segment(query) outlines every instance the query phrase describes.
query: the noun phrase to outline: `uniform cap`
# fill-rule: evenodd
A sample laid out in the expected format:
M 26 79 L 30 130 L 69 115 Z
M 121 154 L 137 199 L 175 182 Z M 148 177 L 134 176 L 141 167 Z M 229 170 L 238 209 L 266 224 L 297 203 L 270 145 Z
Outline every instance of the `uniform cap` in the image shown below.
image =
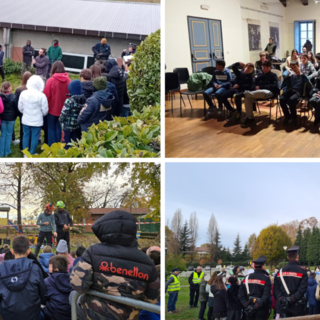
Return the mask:
M 264 264 L 266 262 L 267 258 L 267 257 L 263 255 L 261 256 L 252 262 L 259 265 L 260 264 Z
M 294 253 L 299 251 L 299 246 L 294 246 L 290 248 L 285 252 L 290 253 Z
M 171 272 L 179 271 L 181 271 L 177 268 L 175 268 L 171 270 L 173 271 Z

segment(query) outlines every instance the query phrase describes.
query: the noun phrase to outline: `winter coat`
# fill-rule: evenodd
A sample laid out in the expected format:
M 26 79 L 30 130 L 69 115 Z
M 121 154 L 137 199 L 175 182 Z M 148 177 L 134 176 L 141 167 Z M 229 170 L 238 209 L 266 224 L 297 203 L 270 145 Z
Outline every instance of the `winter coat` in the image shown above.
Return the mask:
M 105 65 L 106 69 L 106 70 L 107 75 L 114 66 L 118 66 L 118 65 L 117 61 L 113 59 L 110 59 L 106 61 L 104 65 Z
M 43 270 L 42 266 L 35 255 L 31 252 L 30 252 L 28 256 L 26 257 L 31 260 L 36 264 L 37 264 L 42 273 L 43 279 L 46 279 L 48 277 L 48 273 L 47 273 Z
M 318 285 L 317 281 L 314 278 L 310 277 L 308 279 L 308 288 L 306 293 L 306 297 L 308 298 L 309 305 L 315 306 L 319 306 L 320 302 L 315 298 L 316 289 Z
M 227 307 L 228 311 L 231 310 L 241 310 L 242 308 L 242 307 L 241 303 L 238 297 L 239 291 L 240 286 L 238 284 L 234 284 L 230 286 L 230 287 L 227 291 Z
M 94 52 L 94 58 L 98 60 L 108 60 L 109 56 L 111 53 L 111 49 L 109 45 L 108 44 L 102 45 L 101 43 L 97 43 L 96 45 L 92 47 L 92 51 Z M 99 54 L 102 53 L 102 54 L 100 57 Z
M 4 109 L 1 115 L 1 120 L 4 121 L 15 121 L 18 115 L 18 108 L 17 103 L 18 105 L 17 97 L 12 93 L 8 94 L 0 93 L 0 99 L 1 97 L 3 103 Z
M 45 285 L 40 268 L 31 260 L 27 258 L 18 258 L 20 259 L 8 260 L 0 264 L 0 313 L 2 316 L 3 320 L 35 319 L 39 316 L 41 309 L 41 304 L 45 304 Z
M 100 90 L 93 93 L 93 97 L 88 98 L 84 107 L 81 111 L 78 117 L 78 121 L 81 126 L 81 131 L 87 132 L 89 128 L 93 124 L 97 124 L 101 121 L 110 120 L 111 116 L 112 105 L 114 101 L 115 97 L 107 90 Z
M 71 287 L 79 292 L 85 292 L 92 289 L 109 294 L 131 298 L 155 304 L 158 304 L 160 297 L 160 283 L 155 265 L 149 257 L 137 248 L 136 231 L 137 231 L 136 220 L 129 212 L 117 210 L 104 215 L 93 224 L 92 230 L 101 242 L 101 243 L 91 245 L 83 254 L 79 262 L 74 267 L 70 276 L 71 280 Z M 137 320 L 141 310 L 128 306 L 114 302 L 108 301 L 88 295 L 82 295 L 80 299 L 81 304 L 81 308 L 87 318 L 98 319 L 111 319 L 123 320 L 128 319 Z M 95 308 L 100 303 L 105 307 L 102 308 Z
M 62 129 L 72 131 L 76 130 L 80 128 L 80 125 L 77 120 L 80 112 L 84 106 L 86 102 L 86 98 L 83 94 L 78 96 L 72 96 L 65 101 L 59 120 L 61 124 Z
M 1 98 L 0 96 L 0 114 L 2 114 L 4 110 L 4 106 Z M 1 123 L 1 117 L 0 119 L 0 125 Z
M 199 293 L 200 293 L 199 297 L 199 301 L 202 302 L 207 302 L 208 300 L 209 294 L 206 290 L 207 281 L 202 281 L 199 286 L 200 288 Z
M 3 51 L 0 51 L 0 67 L 4 66 L 3 65 L 4 53 Z
M 43 56 L 38 56 L 35 58 L 36 62 L 35 64 L 36 68 L 36 75 L 46 76 L 47 75 L 48 67 L 50 62 L 49 58 L 45 55 Z
M 47 115 L 48 111 L 48 101 L 46 96 L 43 92 L 44 87 L 44 83 L 40 76 L 33 76 L 28 79 L 27 85 L 28 90 L 24 90 L 20 95 L 18 106 L 19 110 L 22 114 L 22 124 L 29 126 L 36 127 L 41 127 L 43 124 L 43 117 Z
M 93 85 L 93 81 L 85 81 L 81 83 L 82 85 L 82 90 L 83 94 L 86 98 L 87 99 L 91 97 L 93 93 L 94 89 Z
M 71 81 L 67 73 L 56 73 L 49 79 L 48 79 L 43 93 L 47 96 L 49 107 L 49 114 L 59 117 L 61 114 L 62 109 L 68 93 L 68 86 Z
M 213 313 L 213 318 L 222 318 L 227 316 L 227 290 L 225 289 L 218 290 L 216 287 L 216 285 L 212 285 L 211 288 L 211 292 L 212 292 L 214 296 Z
M 195 73 L 191 74 L 187 82 L 188 90 L 194 92 L 202 91 L 206 89 L 210 84 L 213 77 L 213 76 L 207 73 L 203 72 L 198 72 L 200 73 Z
M 73 265 L 71 268 L 70 266 L 69 273 L 73 272 L 72 271 L 74 266 L 80 261 L 81 257 L 82 256 L 78 257 L 75 259 L 74 260 Z
M 40 255 L 39 254 L 39 258 L 38 260 L 41 265 L 43 269 L 46 273 L 49 273 L 49 259 L 56 254 L 52 253 L 44 253 Z
M 73 290 L 70 285 L 70 278 L 68 273 L 53 272 L 52 275 L 45 280 L 46 290 L 46 306 L 43 310 L 44 315 L 49 319 L 54 320 L 71 320 L 71 307 L 69 301 L 69 293 Z
M 52 64 L 56 61 L 61 61 L 62 57 L 63 57 L 62 52 L 62 51 L 59 45 L 57 46 L 52 46 L 54 45 L 50 46 L 47 52 L 47 55 L 51 64 Z M 57 40 L 58 42 L 58 39 L 54 39 L 54 41 Z
M 113 115 L 119 116 L 121 114 L 123 106 L 123 102 L 125 94 L 126 91 L 127 93 L 127 88 L 126 81 L 127 77 L 122 69 L 118 66 L 114 66 L 110 71 L 107 78 L 109 82 L 113 83 L 115 85 L 118 95 L 118 102 L 116 106 L 116 108 L 113 112 Z
M 64 224 L 68 225 L 73 226 L 73 224 L 72 220 L 68 211 L 66 210 L 61 211 L 57 210 L 54 214 L 55 221 L 57 228 L 57 232 L 62 232 L 62 231 Z
M 29 64 L 33 63 L 32 62 L 32 58 L 35 54 L 34 48 L 30 45 L 31 46 L 25 45 L 27 46 L 24 46 L 22 50 L 23 56 L 23 62 Z
M 74 266 L 73 265 L 75 259 L 68 253 L 68 255 L 66 255 L 66 257 L 68 260 L 68 273 L 70 273 L 70 269 Z M 59 255 L 62 255 L 60 252 Z

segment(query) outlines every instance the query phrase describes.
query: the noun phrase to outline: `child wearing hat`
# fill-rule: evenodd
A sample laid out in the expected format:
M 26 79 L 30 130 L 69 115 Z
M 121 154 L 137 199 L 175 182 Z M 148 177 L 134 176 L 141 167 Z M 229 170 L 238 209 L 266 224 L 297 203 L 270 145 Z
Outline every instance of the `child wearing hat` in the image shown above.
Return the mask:
M 59 255 L 64 255 L 68 260 L 68 273 L 70 272 L 70 268 L 73 267 L 74 259 L 68 252 L 68 245 L 66 241 L 66 240 L 61 239 L 58 244 L 56 250 L 56 251 L 58 254 Z

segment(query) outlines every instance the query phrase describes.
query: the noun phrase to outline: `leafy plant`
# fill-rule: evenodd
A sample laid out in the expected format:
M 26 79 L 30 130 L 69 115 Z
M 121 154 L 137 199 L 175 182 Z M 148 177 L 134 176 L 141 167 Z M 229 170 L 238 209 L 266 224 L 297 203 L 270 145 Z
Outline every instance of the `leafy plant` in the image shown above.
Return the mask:
M 127 81 L 128 93 L 131 110 L 142 111 L 143 107 L 148 105 L 155 106 L 160 104 L 160 69 L 161 65 L 160 42 L 161 34 L 159 30 L 148 36 L 138 47 L 130 67 L 129 77 Z
M 30 158 L 89 158 L 93 157 L 104 158 L 143 158 L 158 157 L 160 154 L 160 106 L 156 107 L 144 107 L 141 113 L 137 111 L 133 111 L 133 115 L 127 118 L 116 117 L 111 121 L 107 121 L 101 122 L 97 125 L 92 125 L 87 132 L 83 132 L 81 139 L 76 142 L 71 142 L 71 146 L 68 150 L 64 149 L 65 143 L 55 143 L 50 147 L 45 144 L 42 147 L 43 152 L 39 155 L 31 155 L 27 149 L 22 152 Z
M 22 63 L 20 62 L 13 62 L 10 58 L 6 58 L 5 60 L 4 58 L 4 70 L 5 74 L 9 74 L 22 72 L 21 71 L 22 67 Z
M 187 269 L 186 261 L 185 260 L 182 255 L 168 255 L 166 256 L 165 267 L 165 273 L 166 281 L 170 275 L 172 271 L 172 269 L 177 268 L 181 271 L 186 271 Z

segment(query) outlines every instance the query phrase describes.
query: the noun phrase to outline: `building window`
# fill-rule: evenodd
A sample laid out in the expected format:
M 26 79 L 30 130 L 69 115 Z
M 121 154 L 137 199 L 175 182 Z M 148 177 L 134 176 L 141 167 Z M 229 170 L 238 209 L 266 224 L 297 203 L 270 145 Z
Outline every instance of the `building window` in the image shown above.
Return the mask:
M 311 43 L 313 47 L 312 46 L 312 51 L 314 51 L 315 47 L 315 41 L 314 43 L 315 35 L 315 31 L 314 33 L 315 27 L 315 22 L 313 21 L 295 21 L 294 25 L 295 29 L 295 49 L 296 49 L 301 53 L 303 47 L 307 40 L 310 40 Z

